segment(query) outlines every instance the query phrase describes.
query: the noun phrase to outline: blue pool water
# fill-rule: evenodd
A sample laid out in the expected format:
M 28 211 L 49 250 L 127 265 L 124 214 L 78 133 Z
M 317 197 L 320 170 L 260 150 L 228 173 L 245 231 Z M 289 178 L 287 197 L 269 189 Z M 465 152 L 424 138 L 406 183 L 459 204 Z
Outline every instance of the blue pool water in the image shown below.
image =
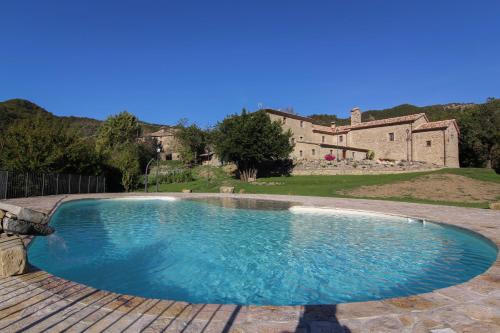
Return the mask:
M 57 232 L 50 237 L 37 237 L 29 248 L 29 259 L 34 265 L 55 275 L 101 289 L 138 296 L 186 301 L 196 303 L 225 303 L 269 305 L 329 304 L 343 302 L 373 300 L 422 293 L 464 282 L 485 271 L 496 258 L 497 250 L 491 243 L 479 236 L 457 228 L 389 216 L 348 212 L 314 211 L 292 208 L 286 203 L 265 203 L 257 201 L 213 200 L 200 201 L 190 200 L 88 200 L 65 203 L 56 212 L 51 221 Z

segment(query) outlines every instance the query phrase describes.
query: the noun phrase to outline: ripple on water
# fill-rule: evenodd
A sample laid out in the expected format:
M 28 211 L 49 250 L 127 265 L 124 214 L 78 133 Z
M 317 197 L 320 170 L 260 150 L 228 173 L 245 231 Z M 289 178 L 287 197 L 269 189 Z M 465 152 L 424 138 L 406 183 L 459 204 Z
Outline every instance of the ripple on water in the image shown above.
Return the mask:
M 464 282 L 483 272 L 494 262 L 497 252 L 493 245 L 478 235 L 452 227 L 392 216 L 346 211 L 291 207 L 290 203 L 232 199 L 186 200 L 152 200 L 142 198 L 134 200 L 87 200 L 64 203 L 56 212 L 50 222 L 57 230 L 53 236 L 36 238 L 30 247 L 29 258 L 33 264 L 53 274 L 101 289 L 138 296 L 188 301 L 195 303 L 226 303 L 268 305 L 328 304 L 343 302 L 373 300 L 422 293 Z

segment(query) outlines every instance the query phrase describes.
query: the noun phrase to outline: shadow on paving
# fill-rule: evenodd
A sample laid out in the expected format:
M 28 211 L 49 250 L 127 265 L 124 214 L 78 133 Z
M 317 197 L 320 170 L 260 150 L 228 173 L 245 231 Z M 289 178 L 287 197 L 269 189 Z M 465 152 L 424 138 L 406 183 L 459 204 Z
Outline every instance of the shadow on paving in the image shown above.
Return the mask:
M 10 281 L 3 282 L 2 286 L 12 285 L 13 289 L 2 293 L 3 298 L 0 304 L 0 331 L 25 332 L 29 331 L 46 332 L 63 332 L 75 330 L 84 332 L 90 330 L 97 332 L 138 332 L 153 331 L 157 332 L 176 331 L 185 333 L 190 332 L 218 332 L 229 333 L 238 328 L 236 321 L 242 309 L 240 304 L 229 310 L 222 305 L 209 309 L 204 305 L 191 312 L 191 303 L 184 303 L 182 308 L 178 308 L 173 316 L 168 318 L 162 317 L 179 303 L 173 302 L 167 305 L 152 318 L 145 318 L 144 313 L 160 304 L 160 300 L 143 299 L 139 302 L 133 302 L 134 297 L 108 293 L 54 277 L 31 266 L 30 274 L 39 273 L 25 279 L 25 283 L 18 286 Z M 351 333 L 350 329 L 339 322 L 336 315 L 337 310 L 336 305 L 305 306 L 295 329 L 291 331 L 283 329 L 282 333 L 312 333 L 316 332 Z M 11 296 L 25 290 L 25 299 L 9 302 Z M 140 307 L 144 309 L 137 315 L 131 314 Z M 43 314 L 36 310 L 41 307 L 45 309 Z M 61 298 L 68 298 L 67 302 L 60 302 Z M 30 282 L 35 282 L 29 288 Z M 110 306 L 112 310 L 105 309 Z
M 318 332 L 341 333 L 351 333 L 351 331 L 348 327 L 341 324 L 338 320 L 336 315 L 337 309 L 337 305 L 304 305 L 304 311 L 294 332 L 297 333 L 313 333 Z

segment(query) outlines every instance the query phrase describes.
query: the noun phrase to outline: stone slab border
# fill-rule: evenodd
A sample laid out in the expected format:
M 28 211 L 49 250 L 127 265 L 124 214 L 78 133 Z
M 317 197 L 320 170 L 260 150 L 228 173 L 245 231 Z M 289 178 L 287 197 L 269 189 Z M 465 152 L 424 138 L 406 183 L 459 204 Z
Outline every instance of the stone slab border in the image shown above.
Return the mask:
M 306 332 L 313 331 L 346 332 L 427 332 L 434 329 L 449 328 L 456 332 L 500 332 L 500 255 L 495 263 L 484 273 L 464 283 L 419 295 L 375 301 L 313 306 L 245 306 L 213 304 L 196 304 L 174 301 L 149 299 L 99 290 L 60 278 L 34 268 L 30 273 L 14 278 L 26 286 L 51 290 L 56 286 L 68 286 L 53 292 L 54 297 L 90 306 L 97 297 L 110 300 L 99 308 L 126 316 L 137 314 L 173 321 L 196 317 L 198 321 L 209 320 L 221 324 L 231 321 L 230 328 L 244 332 Z M 17 200 L 9 200 L 9 204 L 19 205 L 25 207 L 36 207 L 52 214 L 60 204 L 73 200 L 119 198 L 134 196 L 172 196 L 178 198 L 198 198 L 207 197 L 242 198 L 266 200 L 289 201 L 307 206 L 349 209 L 418 218 L 448 224 L 476 232 L 491 241 L 498 249 L 500 245 L 500 211 L 373 200 L 298 196 L 274 195 L 171 193 L 153 194 L 111 194 L 107 193 L 29 198 Z M 72 295 L 82 288 L 92 296 L 82 300 Z
M 45 221 L 46 215 L 42 213 L 26 207 L 22 207 L 0 201 L 0 210 L 7 211 L 16 215 L 18 219 L 32 222 L 37 223 L 42 223 Z

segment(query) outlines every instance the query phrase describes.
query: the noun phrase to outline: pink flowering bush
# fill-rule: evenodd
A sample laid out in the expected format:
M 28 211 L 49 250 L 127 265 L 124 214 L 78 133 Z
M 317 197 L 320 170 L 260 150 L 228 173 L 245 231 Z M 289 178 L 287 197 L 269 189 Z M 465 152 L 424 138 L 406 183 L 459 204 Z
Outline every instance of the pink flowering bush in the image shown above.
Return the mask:
M 335 160 L 335 156 L 331 154 L 326 154 L 328 155 L 324 155 L 326 156 L 324 157 L 326 161 L 333 161 Z

